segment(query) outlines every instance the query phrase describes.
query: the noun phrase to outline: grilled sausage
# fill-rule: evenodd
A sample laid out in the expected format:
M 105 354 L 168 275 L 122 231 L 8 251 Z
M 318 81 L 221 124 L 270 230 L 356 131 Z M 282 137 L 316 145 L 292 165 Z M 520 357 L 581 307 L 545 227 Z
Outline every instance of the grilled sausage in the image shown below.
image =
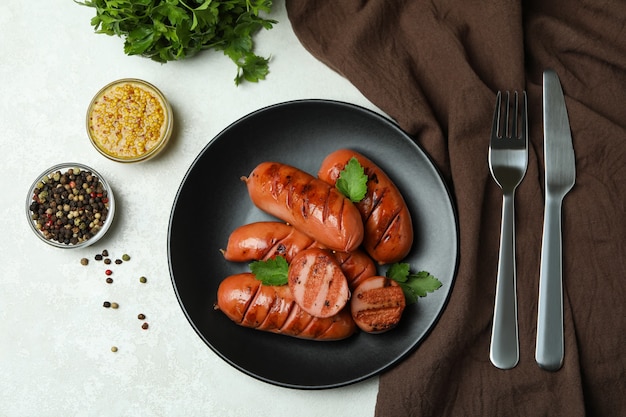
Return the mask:
M 263 221 L 250 223 L 236 228 L 229 237 L 227 247 L 222 252 L 226 260 L 237 262 L 242 262 L 266 260 L 278 256 L 283 256 L 289 264 L 297 253 L 305 249 L 316 247 L 323 247 L 319 243 L 290 225 L 281 222 Z M 351 252 L 345 252 L 333 251 L 333 255 L 339 263 L 352 291 L 363 278 L 376 275 L 376 266 L 370 256 L 358 249 Z
M 368 254 L 361 250 L 357 250 L 350 252 L 334 252 L 333 254 L 339 263 L 342 270 L 348 281 L 349 288 L 352 291 L 366 278 L 376 275 L 377 271 L 375 263 Z
M 341 340 L 350 337 L 356 330 L 356 326 L 351 316 L 349 309 L 344 309 L 334 316 L 326 318 L 316 318 L 307 313 L 298 306 L 294 299 L 288 286 L 266 286 L 256 279 L 252 273 L 242 273 L 227 277 L 220 284 L 217 295 L 217 302 L 214 308 L 221 311 L 230 319 L 238 324 L 246 327 L 299 338 L 323 341 Z
M 351 201 L 341 194 L 337 189 L 305 172 L 288 165 L 272 162 L 260 163 L 247 177 L 242 177 L 246 184 L 252 202 L 260 209 L 292 225 L 297 229 L 311 237 L 327 248 L 334 250 L 349 252 L 355 249 L 362 243 L 364 231 L 363 221 L 358 210 Z
M 335 184 L 341 172 L 353 156 L 358 160 L 368 178 L 366 196 L 359 202 L 355 204 L 361 214 L 364 223 L 365 233 L 363 244 L 366 251 L 380 264 L 394 263 L 403 259 L 410 251 L 414 237 L 412 221 L 407 205 L 399 190 L 388 176 L 372 161 L 357 152 L 347 149 L 342 149 L 329 154 L 322 163 L 318 173 L 318 177 L 329 184 Z
M 381 333 L 396 327 L 400 320 L 406 305 L 405 296 L 400 286 L 394 281 L 382 276 L 375 276 L 366 279 L 358 286 L 354 292 L 350 302 L 351 314 L 357 326 L 362 330 L 369 333 Z
M 288 277 L 288 285 L 297 304 L 306 312 L 316 317 L 326 318 L 335 315 L 345 307 L 350 297 L 350 293 L 347 280 L 334 256 L 326 250 L 317 248 L 311 248 L 299 252 L 293 259 L 289 266 Z
M 236 262 L 242 262 L 258 260 L 265 260 L 279 256 L 283 256 L 289 263 L 295 254 L 307 248 L 319 246 L 317 242 L 306 234 L 300 232 L 290 225 L 280 222 L 265 221 L 250 223 L 239 227 L 233 231 L 229 237 L 227 246 L 223 253 L 226 260 Z

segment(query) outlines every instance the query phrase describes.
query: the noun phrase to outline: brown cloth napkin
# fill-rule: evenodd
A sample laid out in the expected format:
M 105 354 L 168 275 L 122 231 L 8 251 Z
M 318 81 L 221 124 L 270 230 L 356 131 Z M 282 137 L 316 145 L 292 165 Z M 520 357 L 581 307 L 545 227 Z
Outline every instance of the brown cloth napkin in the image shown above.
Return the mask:
M 312 54 L 352 82 L 372 102 L 389 115 L 433 157 L 456 197 L 460 232 L 460 265 L 449 303 L 434 330 L 411 356 L 381 376 L 375 416 L 626 416 L 626 102 L 626 3 L 622 0 L 536 0 L 523 2 L 484 0 L 295 0 L 286 2 L 288 15 L 299 40 Z M 544 195 L 542 95 L 542 71 L 551 67 L 560 76 L 568 109 L 576 157 L 577 183 L 564 200 L 563 216 L 565 361 L 561 370 L 552 373 L 538 368 L 534 359 Z M 488 170 L 488 147 L 496 90 L 524 90 L 528 91 L 530 139 L 528 171 L 516 195 L 516 205 L 520 362 L 512 371 L 495 369 L 488 357 L 496 274 L 502 194 Z

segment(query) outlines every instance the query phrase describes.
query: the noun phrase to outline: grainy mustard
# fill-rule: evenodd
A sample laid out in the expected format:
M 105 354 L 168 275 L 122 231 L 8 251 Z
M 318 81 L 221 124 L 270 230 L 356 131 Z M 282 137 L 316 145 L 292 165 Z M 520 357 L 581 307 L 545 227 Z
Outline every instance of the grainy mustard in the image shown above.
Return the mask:
M 170 120 L 169 107 L 160 93 L 152 86 L 138 80 L 122 80 L 106 87 L 98 93 L 91 104 L 88 114 L 88 131 L 91 138 L 97 148 L 108 156 L 118 160 L 132 160 L 141 159 L 155 150 L 169 136 Z

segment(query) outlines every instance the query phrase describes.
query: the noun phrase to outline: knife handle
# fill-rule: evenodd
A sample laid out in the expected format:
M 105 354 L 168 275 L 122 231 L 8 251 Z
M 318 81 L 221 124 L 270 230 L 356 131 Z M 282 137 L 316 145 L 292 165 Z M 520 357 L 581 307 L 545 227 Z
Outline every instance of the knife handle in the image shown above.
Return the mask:
M 519 360 L 519 347 L 517 313 L 516 279 L 515 244 L 514 201 L 514 193 L 505 193 L 503 199 L 500 246 L 496 286 L 496 291 L 490 350 L 490 359 L 493 365 L 501 369 L 510 369 L 516 366 Z
M 561 228 L 562 198 L 547 196 L 544 217 L 541 258 L 536 349 L 535 357 L 538 364 L 541 368 L 554 372 L 562 367 L 564 354 L 563 317 L 562 259 L 562 232 Z

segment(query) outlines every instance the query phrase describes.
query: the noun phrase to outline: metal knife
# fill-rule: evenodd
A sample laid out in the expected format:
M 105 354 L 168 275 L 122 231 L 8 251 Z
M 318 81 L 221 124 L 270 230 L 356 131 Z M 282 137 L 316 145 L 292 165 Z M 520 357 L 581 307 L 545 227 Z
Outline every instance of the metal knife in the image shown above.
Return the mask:
M 562 367 L 564 354 L 563 319 L 562 261 L 562 200 L 575 184 L 575 159 L 568 116 L 560 80 L 555 71 L 548 69 L 543 72 L 543 100 L 545 179 L 545 200 L 539 292 L 537 334 L 535 359 L 540 367 L 554 372 Z

